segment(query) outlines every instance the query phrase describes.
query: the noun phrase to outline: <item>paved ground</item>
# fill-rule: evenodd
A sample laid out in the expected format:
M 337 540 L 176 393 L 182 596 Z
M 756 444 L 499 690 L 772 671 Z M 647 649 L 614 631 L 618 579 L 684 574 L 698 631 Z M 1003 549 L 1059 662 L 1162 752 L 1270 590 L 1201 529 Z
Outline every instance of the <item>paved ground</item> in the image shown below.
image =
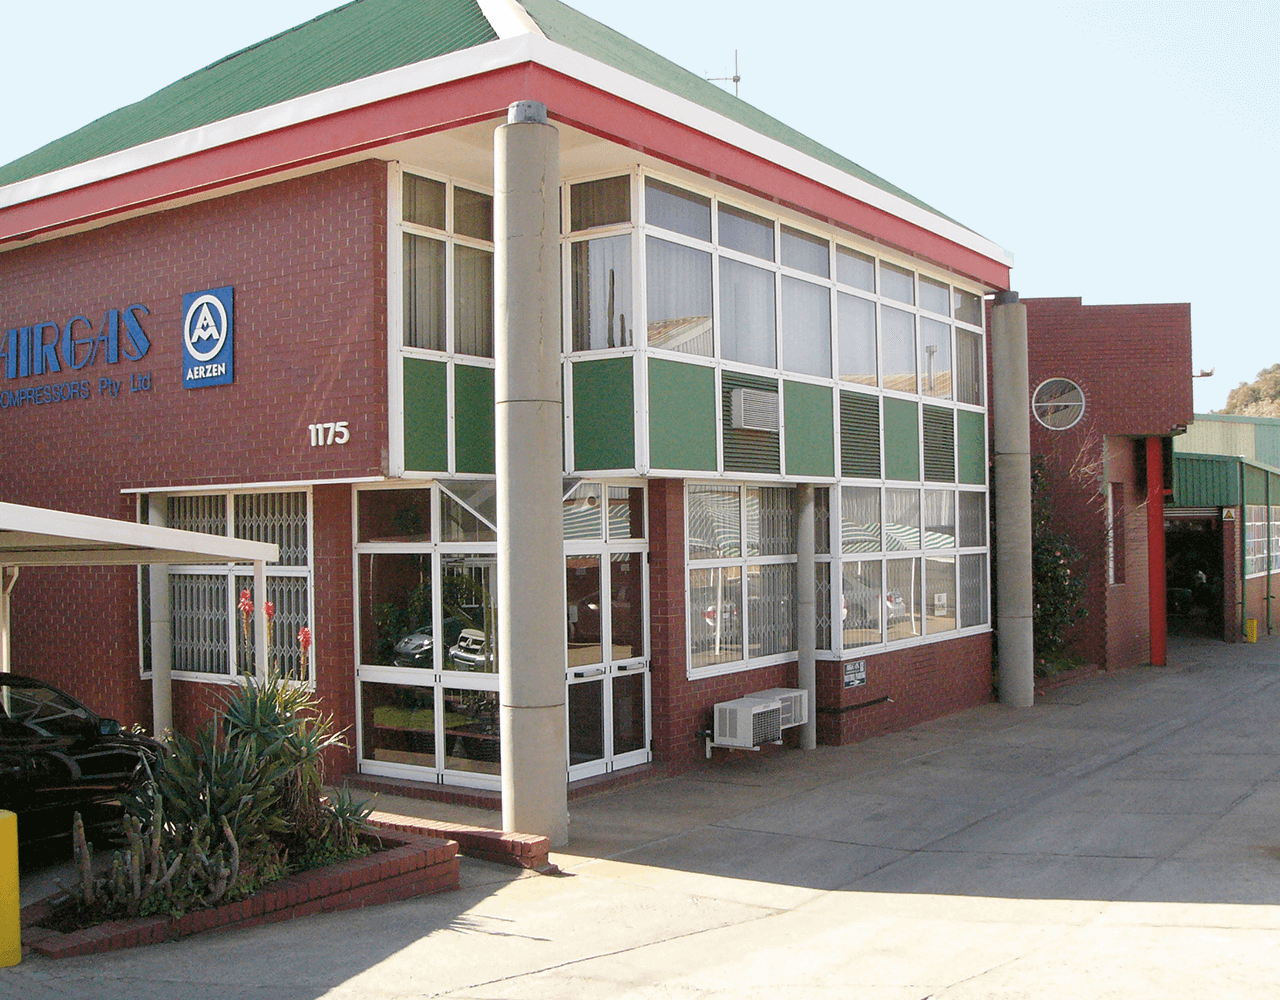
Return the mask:
M 53 997 L 313 1000 L 317 998 L 702 998 L 1037 998 L 1271 997 L 1280 986 L 1280 636 L 1250 646 L 1177 639 L 1169 667 L 1109 674 L 1052 693 L 1029 711 L 985 707 L 852 747 L 725 758 L 708 771 L 632 786 L 574 804 L 572 852 L 558 856 L 562 877 L 531 876 L 479 862 L 463 862 L 463 891 L 400 904 L 57 963 L 36 957 L 0 973 L 0 997 L 39 1000 Z M 379 807 L 494 823 L 493 814 L 383 798 Z

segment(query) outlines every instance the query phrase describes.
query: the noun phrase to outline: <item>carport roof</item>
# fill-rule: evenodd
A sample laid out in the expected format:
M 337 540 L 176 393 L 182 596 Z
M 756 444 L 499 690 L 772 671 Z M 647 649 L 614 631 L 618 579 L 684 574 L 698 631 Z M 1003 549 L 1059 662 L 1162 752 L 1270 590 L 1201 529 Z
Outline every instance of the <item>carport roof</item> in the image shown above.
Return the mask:
M 187 564 L 207 564 L 275 562 L 279 559 L 278 545 L 8 503 L 0 503 L 0 566 Z

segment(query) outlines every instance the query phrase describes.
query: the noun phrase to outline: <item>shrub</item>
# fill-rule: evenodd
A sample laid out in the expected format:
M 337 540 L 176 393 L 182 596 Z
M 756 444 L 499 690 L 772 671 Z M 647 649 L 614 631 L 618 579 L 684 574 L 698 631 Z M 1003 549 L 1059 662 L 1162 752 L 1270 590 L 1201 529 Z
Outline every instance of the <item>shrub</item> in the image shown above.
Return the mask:
M 1059 652 L 1064 646 L 1070 627 L 1088 614 L 1082 603 L 1086 582 L 1083 573 L 1074 571 L 1082 556 L 1066 535 L 1055 528 L 1048 488 L 1048 472 L 1044 459 L 1036 455 L 1031 466 L 1032 492 L 1032 545 L 1033 637 L 1036 660 L 1040 661 Z

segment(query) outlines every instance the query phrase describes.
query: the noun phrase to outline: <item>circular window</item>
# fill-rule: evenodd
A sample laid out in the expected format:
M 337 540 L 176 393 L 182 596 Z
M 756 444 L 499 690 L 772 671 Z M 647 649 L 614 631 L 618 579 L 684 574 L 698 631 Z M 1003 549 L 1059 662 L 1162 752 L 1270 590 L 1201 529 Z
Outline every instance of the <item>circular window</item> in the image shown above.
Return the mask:
M 1062 378 L 1054 378 L 1045 381 L 1035 390 L 1032 400 L 1032 411 L 1037 421 L 1043 426 L 1052 430 L 1064 430 L 1072 427 L 1079 422 L 1085 412 L 1085 397 L 1080 387 L 1072 381 Z

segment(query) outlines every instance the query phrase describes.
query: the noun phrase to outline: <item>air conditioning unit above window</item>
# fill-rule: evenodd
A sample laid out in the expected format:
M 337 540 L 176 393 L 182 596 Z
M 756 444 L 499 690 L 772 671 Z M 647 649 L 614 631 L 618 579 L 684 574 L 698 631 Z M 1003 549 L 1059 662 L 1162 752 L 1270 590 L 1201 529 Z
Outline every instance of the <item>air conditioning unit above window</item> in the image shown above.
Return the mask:
M 805 724 L 808 720 L 808 692 L 804 689 L 795 689 L 777 688 L 745 695 L 746 699 L 759 700 L 769 702 L 777 701 L 781 707 L 780 725 L 782 729 Z
M 779 397 L 777 392 L 740 387 L 731 389 L 731 426 L 736 429 L 754 430 L 779 433 Z
M 764 701 L 754 698 L 743 698 L 733 701 L 718 703 L 714 706 L 713 740 L 715 745 L 727 747 L 752 748 L 780 739 L 781 731 L 782 704 L 777 701 Z

